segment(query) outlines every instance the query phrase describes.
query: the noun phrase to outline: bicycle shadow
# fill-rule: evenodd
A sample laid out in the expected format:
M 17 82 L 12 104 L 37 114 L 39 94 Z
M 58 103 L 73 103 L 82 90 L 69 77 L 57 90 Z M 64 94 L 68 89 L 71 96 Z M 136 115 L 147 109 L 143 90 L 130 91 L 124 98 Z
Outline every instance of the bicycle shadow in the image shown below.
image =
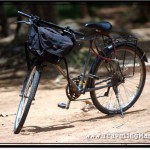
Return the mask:
M 24 132 L 38 133 L 43 132 L 48 132 L 52 131 L 61 130 L 69 128 L 73 128 L 76 126 L 72 124 L 74 123 L 81 122 L 90 121 L 94 121 L 92 122 L 99 120 L 105 119 L 109 119 L 114 117 L 118 115 L 119 115 L 121 114 L 116 114 L 114 115 L 108 115 L 97 117 L 91 118 L 93 117 L 86 119 L 80 119 L 69 122 L 57 124 L 50 126 L 45 127 L 35 126 L 27 126 L 22 128 L 21 133 L 22 134 L 24 135 Z M 139 110 L 136 110 L 128 112 L 125 113 L 125 116 L 131 114 L 139 113 L 140 112 L 144 111 L 147 109 L 143 109 Z
M 47 127 L 33 126 L 29 126 L 23 127 L 23 130 L 22 128 L 21 133 L 26 132 L 26 131 L 29 132 L 38 133 L 43 132 L 47 132 L 52 131 L 65 129 L 75 127 L 72 125 L 67 124 L 69 125 L 65 124 L 67 125 L 59 124 L 58 124 L 56 125 L 49 126 Z
M 106 115 L 104 116 L 98 117 L 86 119 L 82 119 L 76 120 L 69 122 L 57 124 L 50 126 L 46 127 L 34 126 L 27 126 L 22 128 L 21 133 L 26 132 L 38 133 L 43 132 L 47 132 L 52 131 L 65 129 L 70 128 L 76 127 L 75 126 L 71 124 L 78 122 L 92 121 L 96 120 L 95 121 L 98 119 L 107 119 L 113 117 L 112 115 Z

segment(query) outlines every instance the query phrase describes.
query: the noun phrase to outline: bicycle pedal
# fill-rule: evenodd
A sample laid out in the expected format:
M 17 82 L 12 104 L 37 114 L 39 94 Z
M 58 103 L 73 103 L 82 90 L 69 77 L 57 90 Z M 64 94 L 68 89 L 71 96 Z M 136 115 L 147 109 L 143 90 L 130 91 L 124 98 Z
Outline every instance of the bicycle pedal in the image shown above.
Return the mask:
M 58 103 L 58 107 L 63 108 L 61 109 L 66 109 L 66 106 L 68 106 L 64 103 Z

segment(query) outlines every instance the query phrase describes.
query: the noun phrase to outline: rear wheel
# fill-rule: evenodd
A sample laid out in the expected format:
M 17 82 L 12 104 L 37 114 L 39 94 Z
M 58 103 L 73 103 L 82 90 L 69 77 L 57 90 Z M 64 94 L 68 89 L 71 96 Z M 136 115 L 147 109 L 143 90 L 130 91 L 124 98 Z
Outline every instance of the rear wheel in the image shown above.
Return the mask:
M 103 89 L 90 92 L 91 97 L 93 102 L 97 109 L 106 114 L 115 114 L 119 113 L 124 112 L 130 108 L 137 100 L 141 94 L 142 91 L 145 83 L 146 74 L 146 70 L 144 61 L 141 56 L 138 50 L 129 45 L 123 45 L 116 47 L 117 51 L 117 58 L 119 62 L 120 70 L 121 73 L 115 74 L 112 71 L 112 66 L 115 66 L 115 63 L 111 62 L 113 63 L 110 64 L 104 60 L 100 60 L 95 63 L 92 70 L 93 70 L 92 74 L 94 74 L 100 78 L 99 82 L 96 80 L 92 80 L 91 87 L 96 87 L 105 85 L 114 84 L 116 81 L 117 83 L 118 97 L 120 104 L 119 104 L 114 91 L 114 87 L 110 86 Z M 109 56 L 113 59 L 113 51 L 112 53 L 111 51 Z M 123 79 L 120 79 L 121 75 L 122 73 Z
M 20 93 L 21 98 L 17 113 L 14 126 L 14 133 L 17 134 L 19 133 L 22 128 L 25 121 L 30 108 L 31 103 L 34 98 L 35 94 L 36 93 L 40 78 L 40 72 L 38 71 L 36 66 L 34 66 L 32 70 L 26 77 L 24 81 L 22 90 L 21 91 L 21 95 Z

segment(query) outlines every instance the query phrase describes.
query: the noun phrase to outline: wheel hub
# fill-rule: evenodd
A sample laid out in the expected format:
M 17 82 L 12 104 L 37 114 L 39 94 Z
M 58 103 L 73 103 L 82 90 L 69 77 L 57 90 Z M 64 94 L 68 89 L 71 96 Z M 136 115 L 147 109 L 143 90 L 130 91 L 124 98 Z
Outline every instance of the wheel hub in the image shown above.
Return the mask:
M 124 82 L 124 77 L 121 77 L 123 76 L 119 73 L 114 73 L 111 79 L 112 86 L 117 86 Z

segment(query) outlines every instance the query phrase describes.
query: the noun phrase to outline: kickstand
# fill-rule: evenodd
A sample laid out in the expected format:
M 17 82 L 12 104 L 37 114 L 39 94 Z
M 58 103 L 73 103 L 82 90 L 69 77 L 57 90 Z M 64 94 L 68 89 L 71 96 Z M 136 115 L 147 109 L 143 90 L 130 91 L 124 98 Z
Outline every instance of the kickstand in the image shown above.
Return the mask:
M 124 116 L 122 108 L 119 100 L 118 93 L 118 87 L 116 86 L 113 87 L 116 97 L 116 98 L 118 102 L 118 104 L 120 108 L 121 113 L 121 117 L 124 118 Z
M 109 86 L 107 90 L 104 94 L 104 96 L 108 96 L 109 94 L 110 88 Z

